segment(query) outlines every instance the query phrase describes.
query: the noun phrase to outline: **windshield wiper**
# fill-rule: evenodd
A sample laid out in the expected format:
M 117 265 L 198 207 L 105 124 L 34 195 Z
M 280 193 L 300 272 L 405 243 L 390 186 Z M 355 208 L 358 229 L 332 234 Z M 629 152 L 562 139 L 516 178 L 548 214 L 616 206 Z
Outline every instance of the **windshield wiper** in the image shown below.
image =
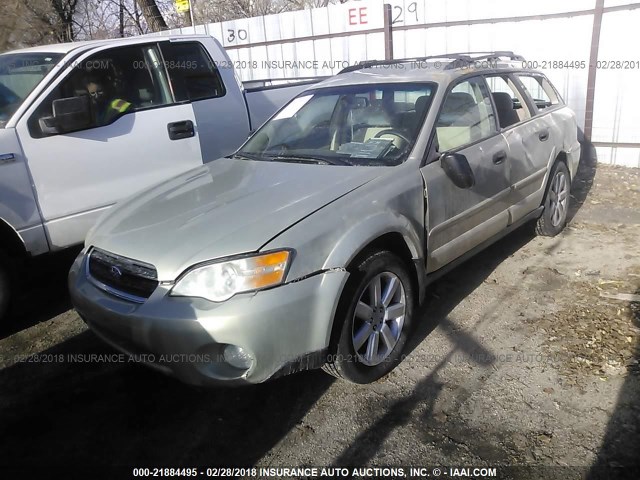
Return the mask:
M 323 156 L 308 154 L 278 154 L 276 155 L 265 155 L 265 157 L 271 161 L 295 162 L 306 163 L 312 163 L 330 165 L 350 165 L 349 163 L 341 159 L 333 158 L 328 158 Z
M 252 160 L 257 161 L 265 161 L 265 158 L 256 154 L 240 152 L 238 152 L 231 155 L 227 158 L 235 158 Z

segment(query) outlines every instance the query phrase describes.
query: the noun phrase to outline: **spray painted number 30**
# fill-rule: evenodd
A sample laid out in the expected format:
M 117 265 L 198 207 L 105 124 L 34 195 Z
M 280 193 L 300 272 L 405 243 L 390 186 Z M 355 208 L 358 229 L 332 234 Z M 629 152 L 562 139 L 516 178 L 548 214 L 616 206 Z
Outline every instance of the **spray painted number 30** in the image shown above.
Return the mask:
M 405 12 L 403 7 L 397 5 L 393 7 L 394 13 L 392 24 L 400 23 L 404 23 L 405 19 Z M 417 9 L 417 2 L 412 2 L 407 5 L 406 10 L 406 17 L 409 22 L 411 15 L 411 17 L 415 16 L 415 21 L 417 22 L 419 21 Z
M 236 39 L 243 41 L 247 39 L 248 38 L 248 34 L 247 30 L 243 29 L 238 29 L 237 31 L 233 29 L 227 29 L 228 33 L 227 42 L 231 43 L 236 41 Z

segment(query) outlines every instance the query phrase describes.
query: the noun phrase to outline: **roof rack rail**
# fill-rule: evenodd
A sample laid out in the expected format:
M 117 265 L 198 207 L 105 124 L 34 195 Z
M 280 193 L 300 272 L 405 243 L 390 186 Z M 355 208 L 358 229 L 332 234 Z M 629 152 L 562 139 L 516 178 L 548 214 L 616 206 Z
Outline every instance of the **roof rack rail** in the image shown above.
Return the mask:
M 367 60 L 347 67 L 341 70 L 338 74 L 348 73 L 362 69 L 382 65 L 392 65 L 411 62 L 422 62 L 434 59 L 452 59 L 452 61 L 445 66 L 444 70 L 449 70 L 461 67 L 480 60 L 496 60 L 502 58 L 506 58 L 512 61 L 524 61 L 524 57 L 518 55 L 511 51 L 489 51 L 485 52 L 460 52 L 401 59 L 379 60 Z

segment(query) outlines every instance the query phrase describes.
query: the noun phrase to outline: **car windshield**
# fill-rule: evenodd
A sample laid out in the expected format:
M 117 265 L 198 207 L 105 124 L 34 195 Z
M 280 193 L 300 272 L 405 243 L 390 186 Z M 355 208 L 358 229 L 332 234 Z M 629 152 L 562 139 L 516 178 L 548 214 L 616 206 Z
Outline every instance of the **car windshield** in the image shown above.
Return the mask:
M 59 61 L 63 55 L 48 53 L 17 53 L 0 55 L 0 128 L 4 127 L 6 123 L 30 93 Z
M 405 83 L 389 84 L 371 84 L 325 88 L 309 91 L 295 98 L 259 129 L 236 154 L 249 159 L 347 165 L 388 166 L 398 165 L 406 159 L 413 145 L 435 93 L 436 85 L 432 83 L 409 84 Z

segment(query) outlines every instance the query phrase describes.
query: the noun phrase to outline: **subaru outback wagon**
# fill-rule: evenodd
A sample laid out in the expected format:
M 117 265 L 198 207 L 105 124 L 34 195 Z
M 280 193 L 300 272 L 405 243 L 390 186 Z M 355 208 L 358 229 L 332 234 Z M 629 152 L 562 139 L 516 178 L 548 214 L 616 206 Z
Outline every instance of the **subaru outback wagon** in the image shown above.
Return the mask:
M 334 375 L 359 384 L 375 381 L 393 369 L 399 362 L 427 284 L 521 224 L 534 222 L 539 235 L 557 235 L 566 223 L 571 181 L 576 172 L 580 155 L 575 116 L 543 73 L 522 68 L 522 58 L 505 51 L 484 55 L 456 54 L 412 60 L 364 62 L 309 88 L 275 114 L 233 156 L 219 159 L 133 196 L 108 212 L 90 232 L 68 278 L 73 304 L 92 330 L 113 347 L 141 359 L 148 365 L 194 385 L 256 383 L 296 371 L 321 367 Z

